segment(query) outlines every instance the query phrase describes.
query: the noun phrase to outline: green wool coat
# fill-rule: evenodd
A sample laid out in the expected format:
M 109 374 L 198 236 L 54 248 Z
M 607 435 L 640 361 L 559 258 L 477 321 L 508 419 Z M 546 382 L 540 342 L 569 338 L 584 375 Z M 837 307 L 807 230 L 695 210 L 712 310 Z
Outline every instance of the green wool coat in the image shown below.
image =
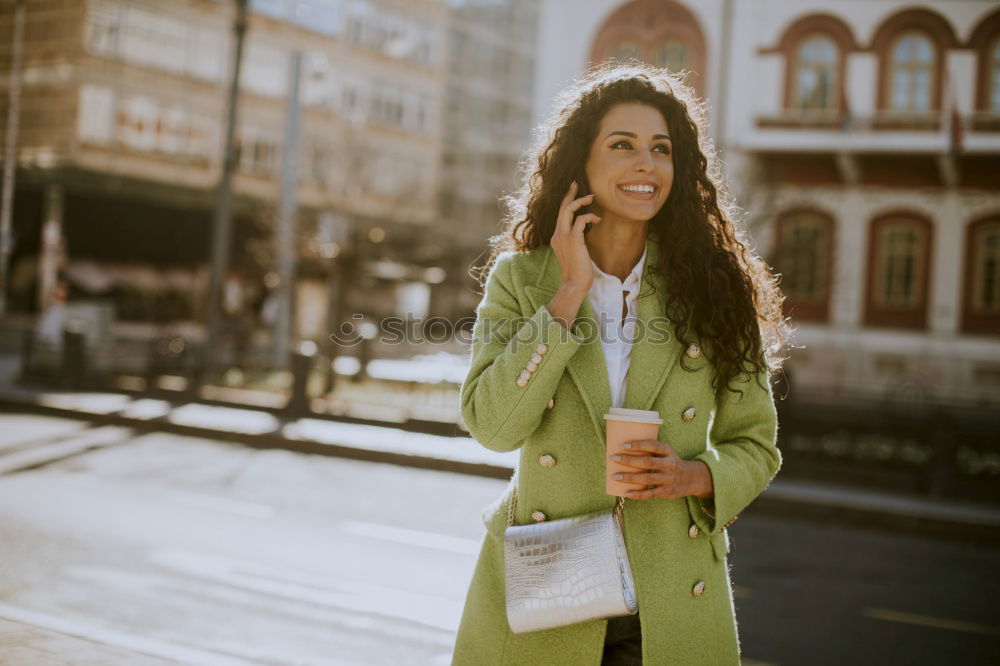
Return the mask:
M 489 275 L 474 327 L 470 370 L 461 390 L 461 411 L 471 434 L 483 447 L 502 452 L 519 450 L 519 474 L 482 514 L 487 529 L 467 595 L 453 655 L 453 666 L 599 666 L 608 621 L 604 619 L 519 635 L 510 631 L 505 612 L 503 536 L 512 491 L 517 488 L 515 524 L 531 524 L 531 512 L 542 511 L 549 521 L 613 507 L 618 498 L 605 494 L 605 415 L 611 406 L 611 391 L 594 310 L 586 298 L 570 332 L 554 319 L 546 306 L 561 283 L 561 269 L 550 245 L 527 252 L 501 254 Z M 744 395 L 711 388 L 714 370 L 705 353 L 692 357 L 665 316 L 664 282 L 656 277 L 656 291 L 650 285 L 659 244 L 651 233 L 637 308 L 638 324 L 623 407 L 658 411 L 663 420 L 657 439 L 671 445 L 683 459 L 705 461 L 712 473 L 715 497 L 710 501 L 692 497 L 624 501 L 623 530 L 634 578 L 641 621 L 643 662 L 646 666 L 729 666 L 741 660 L 727 555 L 730 543 L 725 529 L 771 481 L 782 464 L 776 444 L 777 417 L 767 374 L 759 376 L 764 388 L 749 380 L 738 384 Z M 545 349 L 536 371 L 522 388 L 517 379 L 534 353 Z M 683 420 L 682 413 L 694 406 L 695 418 Z M 543 466 L 541 456 L 554 457 L 555 465 Z M 692 592 L 699 581 L 705 584 L 700 597 Z

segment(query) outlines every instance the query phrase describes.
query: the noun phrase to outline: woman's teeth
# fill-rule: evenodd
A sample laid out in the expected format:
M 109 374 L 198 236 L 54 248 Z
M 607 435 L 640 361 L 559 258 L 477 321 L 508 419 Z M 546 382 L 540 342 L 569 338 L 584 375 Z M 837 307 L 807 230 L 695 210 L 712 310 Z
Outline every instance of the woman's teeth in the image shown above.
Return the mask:
M 625 186 L 618 186 L 622 191 L 632 195 L 638 195 L 645 198 L 648 195 L 652 195 L 655 188 L 650 185 L 629 185 Z

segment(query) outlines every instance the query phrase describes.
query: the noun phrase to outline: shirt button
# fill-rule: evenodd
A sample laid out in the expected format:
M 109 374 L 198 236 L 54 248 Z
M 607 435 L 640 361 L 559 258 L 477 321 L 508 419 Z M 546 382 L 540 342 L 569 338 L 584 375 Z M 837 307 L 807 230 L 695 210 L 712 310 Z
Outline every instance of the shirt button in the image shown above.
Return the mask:
M 685 409 L 682 415 L 683 420 L 690 421 L 695 418 L 697 411 L 695 407 L 690 407 Z
M 546 517 L 544 513 L 540 511 L 533 511 L 531 514 L 531 518 L 537 522 L 542 522 L 546 520 Z
M 539 457 L 539 464 L 546 468 L 552 468 L 556 464 L 555 459 L 550 455 L 546 454 Z

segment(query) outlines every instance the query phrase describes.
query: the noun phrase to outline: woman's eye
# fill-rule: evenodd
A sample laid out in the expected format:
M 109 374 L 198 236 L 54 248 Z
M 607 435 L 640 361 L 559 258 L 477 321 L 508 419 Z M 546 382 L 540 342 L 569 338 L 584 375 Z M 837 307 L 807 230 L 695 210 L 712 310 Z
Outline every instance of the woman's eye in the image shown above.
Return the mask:
M 653 148 L 655 150 L 659 150 L 663 153 L 667 155 L 671 154 L 671 147 L 665 144 L 659 144 Z M 631 144 L 627 141 L 623 140 L 612 144 L 611 148 L 616 149 L 622 146 L 631 149 Z

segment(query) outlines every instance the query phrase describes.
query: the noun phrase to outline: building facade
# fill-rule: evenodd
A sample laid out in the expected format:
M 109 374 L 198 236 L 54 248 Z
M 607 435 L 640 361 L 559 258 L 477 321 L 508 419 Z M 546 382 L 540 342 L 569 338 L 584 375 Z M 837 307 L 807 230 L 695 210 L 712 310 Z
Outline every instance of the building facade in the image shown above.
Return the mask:
M 1000 12 L 995 3 L 971 1 L 911 3 L 894 0 L 822 2 L 807 0 L 706 0 L 698 3 L 669 0 L 546 0 L 541 4 L 534 117 L 545 115 L 556 92 L 591 65 L 612 58 L 635 58 L 691 74 L 688 80 L 710 103 L 711 132 L 758 250 L 781 275 L 788 313 L 797 332 L 786 369 L 796 395 L 996 406 L 1000 401 Z
M 15 213 L 17 239 L 11 288 L 22 308 L 32 310 L 37 293 L 43 306 L 47 288 L 31 284 L 47 242 L 61 245 L 70 279 L 102 271 L 121 288 L 174 290 L 193 299 L 171 316 L 196 314 L 205 289 L 215 189 L 220 177 L 228 85 L 233 67 L 235 1 L 187 0 L 167 3 L 150 0 L 38 0 L 27 3 Z M 429 293 L 414 294 L 413 283 L 426 285 L 425 270 L 436 267 L 441 115 L 446 70 L 447 2 L 434 0 L 251 0 L 241 76 L 237 137 L 237 168 L 233 183 L 235 227 L 231 265 L 239 274 L 259 276 L 273 270 L 273 241 L 293 52 L 302 54 L 297 187 L 302 311 L 312 310 L 309 293 L 322 300 L 324 271 L 347 248 L 360 252 L 362 269 L 352 278 L 364 297 L 357 309 L 378 316 L 413 301 L 425 308 Z M 0 34 L 11 35 L 14 0 L 0 1 Z M 11 39 L 0 40 L 0 65 L 6 85 L 11 59 Z M 0 92 L 0 122 L 6 123 L 7 85 Z M 309 335 L 322 335 L 322 325 L 315 322 Z
M 486 239 L 499 231 L 503 212 L 499 198 L 515 188 L 518 162 L 530 139 L 531 130 L 538 0 L 456 0 L 452 4 L 448 58 L 448 76 L 444 112 L 441 203 L 442 223 L 452 230 L 449 245 L 453 258 L 448 289 L 440 292 L 451 300 L 440 309 L 455 319 L 473 311 L 479 299 L 477 282 L 469 275 L 469 268 L 487 248 Z

